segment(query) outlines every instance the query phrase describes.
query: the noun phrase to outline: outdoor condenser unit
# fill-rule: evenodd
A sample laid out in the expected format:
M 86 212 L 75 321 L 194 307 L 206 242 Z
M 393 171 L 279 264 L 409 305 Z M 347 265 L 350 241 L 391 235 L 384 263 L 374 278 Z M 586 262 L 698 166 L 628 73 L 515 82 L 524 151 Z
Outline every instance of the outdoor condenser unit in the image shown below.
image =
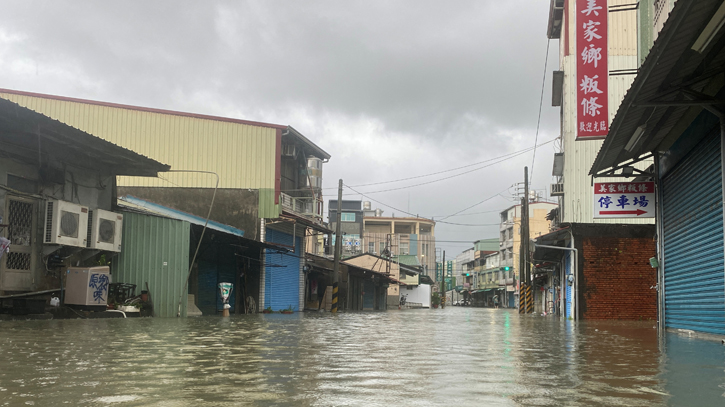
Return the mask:
M 67 269 L 65 283 L 65 292 L 64 303 L 71 305 L 96 306 L 106 306 L 108 298 L 108 291 L 111 280 L 110 270 L 108 266 L 102 266 L 98 267 L 72 267 Z
M 120 252 L 121 246 L 123 215 L 101 209 L 90 210 L 88 228 L 88 247 L 101 250 Z
M 88 207 L 65 201 L 57 200 L 47 200 L 45 210 L 46 215 L 44 233 L 44 243 L 49 244 L 55 244 L 82 247 L 86 247 L 87 243 L 87 237 Z

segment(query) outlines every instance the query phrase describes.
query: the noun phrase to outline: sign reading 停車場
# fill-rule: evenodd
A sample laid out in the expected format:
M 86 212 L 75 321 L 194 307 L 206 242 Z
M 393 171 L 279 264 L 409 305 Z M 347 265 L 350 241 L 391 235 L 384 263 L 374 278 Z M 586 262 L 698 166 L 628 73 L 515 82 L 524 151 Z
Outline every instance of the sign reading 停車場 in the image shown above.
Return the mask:
M 654 182 L 613 182 L 609 183 L 594 183 L 594 218 L 651 218 L 655 217 L 655 189 Z
M 608 9 L 606 0 L 576 0 L 576 43 L 577 73 L 576 77 L 577 95 L 577 140 L 602 138 L 607 135 L 609 122 L 608 103 Z

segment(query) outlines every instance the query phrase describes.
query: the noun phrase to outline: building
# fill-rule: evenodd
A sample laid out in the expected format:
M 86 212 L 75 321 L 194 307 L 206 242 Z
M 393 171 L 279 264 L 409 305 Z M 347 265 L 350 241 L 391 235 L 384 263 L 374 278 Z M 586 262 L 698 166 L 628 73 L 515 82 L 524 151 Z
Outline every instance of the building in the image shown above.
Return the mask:
M 507 293 L 513 291 L 517 297 L 518 291 L 520 267 L 521 229 L 522 206 L 519 204 L 510 207 L 500 213 L 499 244 L 500 247 L 498 260 L 500 267 L 507 268 L 502 275 L 501 279 L 506 281 L 507 288 L 506 289 Z M 530 238 L 534 238 L 541 235 L 548 233 L 550 228 L 550 222 L 547 218 L 547 214 L 551 211 L 557 208 L 557 204 L 548 202 L 529 202 L 529 218 Z
M 599 177 L 612 173 L 621 174 L 643 157 L 652 157 L 655 166 L 650 174 L 655 183 L 657 194 L 657 236 L 656 259 L 651 264 L 657 267 L 658 275 L 660 327 L 715 336 L 719 341 L 725 334 L 725 288 L 723 214 L 725 131 L 723 73 L 725 69 L 724 40 L 725 5 L 722 0 L 694 1 L 659 1 L 654 3 L 655 10 L 644 23 L 640 41 L 647 46 L 654 37 L 654 45 L 642 48 L 644 59 L 631 87 L 616 113 L 611 128 L 590 170 L 590 176 Z
M 476 284 L 473 291 L 474 305 L 479 306 L 492 306 L 493 302 L 493 296 L 498 295 L 501 307 L 506 307 L 513 306 L 514 293 L 513 278 L 506 278 L 509 274 L 509 270 L 502 269 L 500 263 L 500 252 L 496 251 L 491 253 L 485 254 L 480 256 L 476 259 L 474 271 L 476 275 Z
M 556 183 L 551 185 L 550 195 L 558 198 L 559 213 L 555 223 L 615 223 L 652 224 L 652 219 L 595 219 L 593 213 L 594 206 L 591 179 L 587 172 L 591 166 L 602 144 L 603 136 L 592 137 L 579 135 L 578 119 L 583 116 L 581 103 L 577 103 L 577 90 L 581 88 L 577 76 L 577 64 L 581 57 L 577 52 L 577 25 L 574 20 L 579 14 L 576 9 L 577 0 L 551 0 L 547 37 L 551 40 L 558 40 L 559 50 L 558 54 L 559 68 L 553 72 L 552 106 L 560 108 L 560 151 L 555 154 L 552 174 L 556 179 Z M 639 66 L 637 33 L 639 16 L 637 7 L 623 7 L 631 2 L 616 0 L 594 0 L 597 7 L 609 8 L 608 17 L 608 37 L 607 59 L 609 72 L 606 89 L 597 89 L 608 99 L 608 115 L 606 119 L 609 123 L 630 86 Z M 643 169 L 651 164 L 651 160 L 638 164 L 637 169 Z M 627 179 L 611 177 L 610 181 L 622 181 Z
M 331 156 L 290 126 L 56 96 L 0 89 L 0 98 L 7 99 L 69 125 L 156 160 L 169 163 L 175 169 L 160 178 L 146 178 L 134 176 L 121 176 L 117 178 L 118 196 L 129 195 L 187 213 L 205 218 L 209 215 L 212 220 L 245 231 L 245 236 L 261 242 L 270 242 L 290 249 L 286 253 L 273 252 L 266 255 L 265 264 L 275 265 L 261 270 L 259 308 L 270 306 L 275 310 L 291 307 L 300 311 L 304 306 L 304 246 L 309 235 L 331 233 L 322 222 L 321 164 Z
M 372 210 L 369 202 L 363 202 L 363 245 L 364 253 L 393 256 L 415 256 L 422 269 L 423 274 L 430 276 L 435 273 L 435 221 L 418 217 L 383 217 L 381 209 Z M 375 216 L 367 216 L 372 213 Z
M 341 257 L 345 258 L 357 255 L 363 253 L 362 241 L 363 231 L 363 213 L 361 201 L 347 200 L 341 200 L 341 233 L 343 238 Z M 338 200 L 330 200 L 328 206 L 328 223 L 331 229 L 336 232 Z M 336 236 L 333 232 L 331 246 L 334 248 L 336 240 Z
M 383 311 L 388 309 L 387 293 L 390 285 L 405 285 L 380 269 L 376 270 L 364 266 L 365 260 L 360 258 L 358 261 L 348 262 L 344 261 L 340 262 L 338 301 L 338 309 L 344 311 Z M 323 308 L 329 311 L 331 307 L 334 261 L 328 258 L 307 254 L 307 284 L 305 292 L 305 299 L 306 309 L 313 310 L 319 310 Z M 373 262 L 371 266 L 376 268 L 377 264 Z
M 7 100 L 0 99 L 0 188 L 0 235 L 9 240 L 9 252 L 0 255 L 0 294 L 60 289 L 64 272 L 69 265 L 91 266 L 124 251 L 120 233 L 124 218 L 116 211 L 116 176 L 154 177 L 160 172 L 169 171 L 169 166 L 119 146 Z
M 606 256 L 616 264 L 636 258 L 638 264 L 644 264 L 653 219 L 645 217 L 594 216 L 597 210 L 592 179 L 587 172 L 594 162 L 607 134 L 615 129 L 612 119 L 631 85 L 649 45 L 644 37 L 640 40 L 638 33 L 650 14 L 653 2 L 641 2 L 636 6 L 616 0 L 594 0 L 586 2 L 579 0 L 551 0 L 547 35 L 550 40 L 558 39 L 560 67 L 553 73 L 552 106 L 559 107 L 561 122 L 560 150 L 555 154 L 552 174 L 557 180 L 551 187 L 551 195 L 558 198 L 559 208 L 549 213 L 552 226 L 550 233 L 536 240 L 549 248 L 535 247 L 532 272 L 535 310 L 539 312 L 554 312 L 569 318 L 635 318 L 634 314 L 610 307 L 611 312 L 595 313 L 586 311 L 599 307 L 606 308 L 609 300 L 625 303 L 632 298 L 649 299 L 639 288 L 649 283 L 649 274 L 642 272 L 643 284 L 624 284 L 616 273 L 601 274 L 598 279 L 587 279 L 581 274 L 598 262 L 601 253 L 584 248 L 588 241 L 611 246 L 598 248 L 616 257 Z M 633 178 L 644 177 L 653 160 L 644 157 L 629 168 L 627 174 L 610 172 L 605 182 L 627 182 Z M 610 239 L 616 230 L 621 231 L 628 245 Z M 606 225 L 633 225 L 625 228 L 610 227 Z M 640 314 L 649 317 L 648 310 Z
M 385 294 L 377 293 L 376 296 L 380 296 L 380 299 L 385 298 L 386 307 L 391 309 L 399 307 L 401 288 L 406 285 L 401 280 L 402 276 L 414 276 L 420 273 L 417 270 L 399 263 L 391 260 L 391 259 L 368 253 L 365 253 L 345 259 L 343 263 L 378 273 L 385 277 L 389 283 Z
M 614 224 L 610 225 L 574 223 L 565 225 L 560 229 L 535 239 L 536 247 L 533 257 L 535 266 L 532 270 L 532 280 L 537 293 L 534 297 L 536 312 L 560 315 L 575 319 L 657 320 L 656 294 L 656 270 L 651 267 L 648 259 L 655 255 L 655 225 L 634 225 Z

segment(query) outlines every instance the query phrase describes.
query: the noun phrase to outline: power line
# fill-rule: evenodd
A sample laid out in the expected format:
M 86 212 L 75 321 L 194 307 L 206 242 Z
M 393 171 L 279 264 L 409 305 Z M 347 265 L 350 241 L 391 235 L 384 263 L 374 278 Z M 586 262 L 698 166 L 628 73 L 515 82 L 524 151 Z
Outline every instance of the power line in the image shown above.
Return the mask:
M 512 158 L 514 157 L 532 150 L 535 147 L 528 147 L 528 148 L 499 156 L 479 162 L 463 166 L 450 169 L 427 174 L 410 177 L 394 180 L 384 181 L 357 185 L 353 185 L 354 188 L 360 187 L 385 184 L 397 182 L 437 175 L 448 172 L 454 171 L 479 165 L 506 158 Z M 543 145 L 547 143 L 542 143 Z
M 544 89 L 545 85 L 546 73 L 548 61 L 549 48 L 550 44 L 550 39 L 547 39 L 546 58 L 545 56 L 544 72 L 542 81 L 540 101 L 539 111 L 538 115 L 536 131 L 532 162 L 531 171 L 531 178 L 533 181 L 534 167 L 535 160 L 536 154 L 536 147 L 538 140 L 538 136 L 540 127 L 541 115 L 543 103 Z
M 393 180 L 384 181 L 350 186 L 346 185 L 349 188 L 356 188 L 368 186 L 380 185 L 427 177 L 471 167 L 496 161 L 494 163 L 465 172 L 448 177 L 439 180 L 443 180 L 466 174 L 481 169 L 486 168 L 492 165 L 500 163 L 509 159 L 513 158 L 531 151 L 538 146 L 534 146 L 521 150 L 475 163 L 463 166 L 427 174 Z M 430 182 L 392 189 L 379 191 L 365 192 L 368 193 L 372 193 L 385 192 L 427 184 L 433 182 L 438 182 L 435 180 Z M 289 189 L 284 191 L 306 191 L 310 188 L 304 188 L 302 189 Z M 556 138 L 540 144 L 538 147 L 548 144 L 557 140 Z M 336 187 L 327 187 L 322 190 L 330 190 L 337 189 Z
M 440 222 L 444 219 L 457 215 L 468 210 L 485 202 L 491 199 L 508 190 L 510 188 L 507 188 L 502 191 L 498 192 L 492 196 L 489 197 L 477 203 L 470 206 L 459 211 L 454 213 L 454 214 L 443 217 L 440 221 L 436 221 L 436 222 Z
M 448 216 L 448 217 L 459 216 L 465 216 L 481 214 L 492 213 L 498 213 L 502 211 L 498 210 L 492 210 L 490 211 L 474 212 Z M 439 217 L 442 218 L 446 215 L 441 215 L 439 216 L 434 216 L 433 218 Z
M 531 146 L 530 148 L 517 152 L 512 155 L 506 156 L 498 161 L 490 163 L 489 164 L 460 173 L 449 176 L 421 183 L 406 186 L 374 191 L 366 191 L 367 194 L 388 192 L 422 186 L 450 179 L 477 171 L 486 168 L 496 165 L 508 160 L 524 154 L 534 149 Z M 550 143 L 556 140 L 556 138 L 541 144 L 544 145 Z M 380 182 L 380 184 L 393 182 L 393 181 Z M 366 184 L 367 185 L 377 185 L 376 183 Z M 355 195 L 359 194 L 359 192 L 355 194 L 346 194 L 349 195 Z
M 392 206 L 384 203 L 378 200 L 372 198 L 358 191 L 347 185 L 343 185 L 347 188 L 366 198 L 379 204 L 389 208 L 403 213 L 415 217 L 419 217 L 419 214 L 414 214 Z M 466 224 L 460 223 L 446 222 L 442 220 L 436 220 L 429 218 L 437 223 L 450 224 L 450 225 L 461 226 L 475 227 L 499 225 L 499 223 L 487 224 Z M 497 196 L 498 195 L 494 195 L 478 203 L 469 207 L 468 209 L 475 206 L 480 204 Z
M 389 192 L 399 190 L 411 188 L 425 185 L 446 180 L 467 174 L 498 164 L 507 160 L 526 153 L 532 149 L 522 151 L 513 156 L 470 170 L 457 174 L 421 183 L 405 186 L 375 191 L 366 191 L 367 194 L 376 193 Z M 373 183 L 368 185 L 374 185 Z

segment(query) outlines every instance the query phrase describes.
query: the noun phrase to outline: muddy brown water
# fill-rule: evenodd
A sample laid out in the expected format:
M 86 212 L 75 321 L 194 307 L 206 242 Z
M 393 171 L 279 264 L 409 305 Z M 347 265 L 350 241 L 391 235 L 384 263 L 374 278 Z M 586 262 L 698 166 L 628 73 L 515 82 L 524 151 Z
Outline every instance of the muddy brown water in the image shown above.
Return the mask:
M 652 322 L 632 323 L 591 322 L 582 323 L 542 317 L 520 316 L 511 310 L 452 307 L 442 310 L 412 310 L 331 315 L 327 313 L 253 315 L 227 318 L 65 320 L 0 322 L 0 405 L 161 406 L 498 406 L 725 406 L 725 347 L 718 343 L 669 333 L 660 341 Z

